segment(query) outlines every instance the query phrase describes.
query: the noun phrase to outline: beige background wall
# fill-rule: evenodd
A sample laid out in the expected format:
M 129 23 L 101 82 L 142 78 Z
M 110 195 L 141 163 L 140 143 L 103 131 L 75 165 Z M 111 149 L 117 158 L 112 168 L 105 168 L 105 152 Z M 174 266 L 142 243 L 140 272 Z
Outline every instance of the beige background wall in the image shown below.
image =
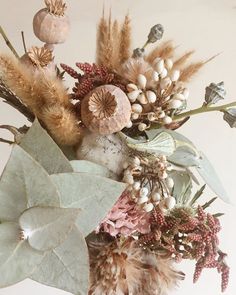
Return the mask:
M 77 61 L 94 61 L 96 24 L 102 11 L 103 2 L 108 10 L 111 6 L 114 17 L 121 18 L 129 11 L 133 21 L 134 47 L 142 45 L 150 27 L 156 23 L 162 23 L 165 27 L 165 38 L 174 40 L 179 47 L 177 51 L 182 52 L 188 49 L 196 49 L 195 59 L 206 59 L 217 53 L 222 54 L 206 66 L 190 85 L 191 93 L 189 101 L 189 107 L 198 107 L 202 102 L 205 86 L 211 82 L 225 81 L 228 101 L 236 99 L 236 0 L 109 0 L 68 0 L 70 14 L 72 21 L 72 32 L 67 43 L 57 48 L 56 53 L 56 60 L 72 65 Z M 179 131 L 188 136 L 202 150 L 207 154 L 214 164 L 234 203 L 236 199 L 236 129 L 230 129 L 222 119 L 220 114 L 213 113 L 207 116 L 203 115 L 195 117 Z M 43 0 L 0 0 L 0 22 L 3 27 L 19 52 L 23 53 L 20 35 L 22 29 L 25 33 L 28 46 L 41 44 L 33 35 L 31 23 L 34 14 L 42 5 Z M 229 253 L 229 262 L 232 268 L 231 283 L 225 295 L 236 295 L 236 232 L 236 211 L 234 207 L 225 204 L 219 200 L 212 209 L 222 212 L 226 212 L 226 216 L 222 218 L 223 230 L 221 234 L 221 242 L 222 248 Z M 192 285 L 193 263 L 189 262 L 182 264 L 182 268 L 187 274 L 187 278 L 181 285 L 180 289 L 172 293 L 178 295 L 185 295 L 189 294 L 220 295 L 219 278 L 215 270 L 204 271 L 200 281 L 194 286 Z M 29 295 L 33 294 L 56 295 L 67 293 L 43 286 L 27 280 L 15 286 L 0 290 L 0 295 L 13 295 L 20 294 Z M 0 108 L 0 124 L 6 123 L 20 126 L 25 123 L 24 118 L 12 109 L 1 103 Z M 9 156 L 10 148 L 4 144 L 0 144 L 0 171 L 2 170 Z M 8 51 L 4 43 L 0 38 L 0 50 Z M 0 131 L 0 137 L 9 135 L 5 132 Z M 214 196 L 213 192 L 208 191 L 210 197 Z

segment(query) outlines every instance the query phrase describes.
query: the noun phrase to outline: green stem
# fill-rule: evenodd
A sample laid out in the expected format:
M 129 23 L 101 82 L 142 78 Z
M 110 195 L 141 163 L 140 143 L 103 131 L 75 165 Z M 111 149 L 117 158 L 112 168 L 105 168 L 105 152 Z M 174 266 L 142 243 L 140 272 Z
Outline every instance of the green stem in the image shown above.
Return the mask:
M 202 113 L 217 111 L 224 112 L 225 110 L 229 108 L 236 107 L 236 102 L 233 102 L 231 103 L 219 106 L 213 107 L 208 106 L 204 105 L 202 107 L 191 110 L 180 114 L 173 117 L 173 121 L 177 121 L 181 119 L 195 115 Z
M 0 36 L 1 34 L 4 40 L 5 40 L 6 44 L 12 52 L 18 59 L 19 57 L 19 56 L 15 49 L 8 38 L 2 27 L 0 25 Z

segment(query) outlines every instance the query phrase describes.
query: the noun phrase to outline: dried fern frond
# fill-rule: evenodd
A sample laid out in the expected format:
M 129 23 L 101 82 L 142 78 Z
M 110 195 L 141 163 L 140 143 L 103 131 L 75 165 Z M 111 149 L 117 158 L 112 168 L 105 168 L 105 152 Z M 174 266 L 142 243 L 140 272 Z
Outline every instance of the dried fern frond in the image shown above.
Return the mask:
M 131 57 L 131 21 L 129 15 L 126 15 L 125 18 L 124 22 L 121 29 L 120 38 L 120 45 L 119 49 L 120 53 L 120 63 L 122 63 L 126 61 L 127 59 Z
M 195 51 L 193 50 L 191 51 L 189 51 L 187 52 L 176 60 L 174 63 L 173 67 L 175 68 L 179 68 L 183 66 L 189 58 L 193 55 Z
M 159 58 L 166 59 L 172 57 L 174 53 L 175 48 L 171 40 L 169 40 L 165 42 L 153 49 L 146 57 L 147 63 L 148 61 L 151 65 L 155 59 L 159 57 Z
M 67 8 L 67 6 L 64 0 L 45 0 L 45 4 L 49 13 L 53 14 L 57 16 L 64 16 L 65 12 Z
M 56 142 L 62 145 L 68 145 L 72 146 L 78 143 L 81 137 L 81 128 L 79 127 L 79 123 L 75 114 L 70 108 L 66 108 L 62 106 L 58 105 L 43 108 L 39 118 L 44 122 L 51 135 L 52 135 Z

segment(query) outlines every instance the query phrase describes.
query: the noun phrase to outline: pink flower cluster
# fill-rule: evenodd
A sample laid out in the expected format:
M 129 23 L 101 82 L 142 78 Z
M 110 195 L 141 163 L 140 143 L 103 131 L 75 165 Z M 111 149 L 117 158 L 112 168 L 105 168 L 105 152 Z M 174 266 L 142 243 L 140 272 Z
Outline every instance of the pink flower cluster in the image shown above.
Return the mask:
M 150 214 L 146 212 L 137 206 L 138 205 L 131 200 L 129 192 L 124 192 L 119 199 L 112 209 L 105 218 L 102 222 L 97 230 L 97 232 L 101 231 L 109 233 L 112 236 L 122 235 L 126 237 L 131 235 L 137 232 L 138 233 L 146 234 L 150 232 Z

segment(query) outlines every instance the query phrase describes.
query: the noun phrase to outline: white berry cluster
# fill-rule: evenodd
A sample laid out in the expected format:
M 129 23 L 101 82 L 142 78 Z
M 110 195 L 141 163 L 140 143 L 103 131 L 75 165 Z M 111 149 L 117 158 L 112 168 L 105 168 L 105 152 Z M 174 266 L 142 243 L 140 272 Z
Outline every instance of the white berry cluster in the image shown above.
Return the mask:
M 149 158 L 137 155 L 130 158 L 129 162 L 124 163 L 124 174 L 123 181 L 129 184 L 129 190 L 131 194 L 133 200 L 139 205 L 147 212 L 152 211 L 154 207 L 158 206 L 163 209 L 172 209 L 176 204 L 175 198 L 170 195 L 174 186 L 174 182 L 172 178 L 168 176 L 168 172 L 171 171 L 172 167 L 167 161 L 166 157 L 162 156 L 153 158 Z
M 156 58 L 152 65 L 152 70 L 144 75 L 140 73 L 137 77 L 137 84 L 131 83 L 127 85 L 128 97 L 132 106 L 132 114 L 130 122 L 126 127 L 130 129 L 133 125 L 137 125 L 139 131 L 143 131 L 149 128 L 154 123 L 162 125 L 166 125 L 171 123 L 173 114 L 177 111 L 186 107 L 186 103 L 189 93 L 188 89 L 178 82 L 180 75 L 180 71 L 173 68 L 173 61 L 170 59 L 162 60 L 164 59 Z

